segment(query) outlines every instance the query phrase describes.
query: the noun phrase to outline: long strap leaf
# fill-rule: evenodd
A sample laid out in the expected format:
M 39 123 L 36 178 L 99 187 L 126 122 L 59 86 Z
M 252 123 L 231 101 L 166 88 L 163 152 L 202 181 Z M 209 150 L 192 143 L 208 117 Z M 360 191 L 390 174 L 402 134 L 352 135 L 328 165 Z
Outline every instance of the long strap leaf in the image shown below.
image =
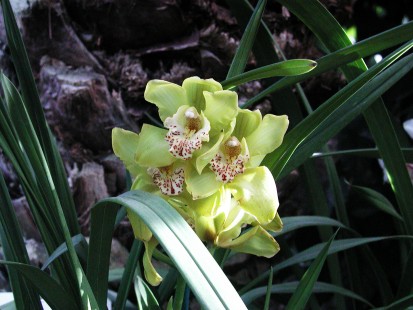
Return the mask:
M 129 212 L 133 212 L 142 219 L 171 258 L 202 306 L 211 309 L 245 309 L 245 306 L 237 293 L 227 278 L 203 244 L 193 231 L 177 212 L 161 198 L 141 191 L 131 191 L 115 198 L 104 199 L 95 205 L 92 215 L 93 222 L 98 220 L 107 227 L 99 229 L 96 222 L 96 232 L 91 231 L 90 247 L 91 255 L 97 249 L 103 250 L 102 244 L 110 243 L 109 232 L 113 230 L 114 218 L 119 205 L 125 206 Z M 100 264 L 99 268 L 88 269 L 88 277 L 93 278 L 103 273 L 99 273 L 106 268 L 105 263 Z M 100 251 L 99 256 L 108 256 L 109 252 Z M 98 234 L 105 234 L 104 238 Z M 97 293 L 98 299 L 102 298 Z M 101 281 L 107 281 L 107 277 Z M 97 287 L 94 287 L 96 293 Z
M 394 130 L 386 109 L 382 100 L 379 98 L 364 112 L 364 116 L 388 171 L 390 181 L 403 216 L 406 220 L 406 229 L 409 234 L 413 234 L 413 209 L 410 205 L 413 200 L 413 186 L 410 180 L 405 164 L 405 160 L 403 154 L 400 149 L 398 138 Z M 343 29 L 325 7 L 320 4 L 317 0 L 309 0 L 304 2 L 291 0 L 277 0 L 284 5 L 306 24 L 329 50 L 334 51 L 352 44 Z M 348 80 L 353 80 L 363 72 L 367 70 L 367 66 L 360 60 L 349 65 L 341 67 Z

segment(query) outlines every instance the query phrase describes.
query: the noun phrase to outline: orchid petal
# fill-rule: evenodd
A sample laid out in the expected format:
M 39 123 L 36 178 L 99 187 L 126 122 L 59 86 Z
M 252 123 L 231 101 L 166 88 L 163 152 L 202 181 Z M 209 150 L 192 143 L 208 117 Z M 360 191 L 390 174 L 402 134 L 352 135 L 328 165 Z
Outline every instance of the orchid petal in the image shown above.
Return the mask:
M 115 154 L 124 164 L 127 169 L 130 173 L 133 178 L 139 173 L 139 166 L 135 160 L 135 155 L 137 151 L 138 147 L 139 139 L 139 135 L 133 132 L 119 128 L 113 128 L 112 133 L 112 147 Z
M 239 111 L 238 106 L 238 97 L 237 93 L 232 91 L 225 90 L 223 91 L 217 91 L 213 93 L 204 91 L 204 94 L 206 105 L 204 112 L 205 116 L 207 117 L 211 124 L 211 135 L 216 135 L 222 132 L 227 132 L 231 127 L 231 123 L 236 117 Z
M 260 125 L 262 121 L 262 116 L 259 110 L 252 111 L 245 109 L 243 109 L 238 112 L 236 119 L 236 124 L 232 134 L 240 140 L 244 137 L 246 137 L 253 133 Z
M 279 245 L 271 235 L 264 229 L 260 226 L 255 226 L 247 231 L 239 237 L 233 240 L 227 247 L 237 252 L 252 254 L 258 256 L 262 256 L 268 258 L 273 257 L 280 249 Z
M 171 165 L 176 159 L 169 153 L 169 146 L 165 139 L 165 135 L 167 134 L 167 130 L 150 125 L 144 124 L 139 135 L 138 147 L 135 159 L 138 163 L 140 165 L 144 167 L 162 167 Z
M 204 110 L 205 108 L 205 100 L 203 92 L 205 91 L 212 92 L 223 90 L 221 84 L 214 80 L 210 79 L 205 80 L 198 77 L 191 77 L 184 80 L 182 86 L 186 93 L 187 98 L 186 101 L 188 105 L 193 106 L 199 111 Z
M 185 178 L 188 192 L 192 195 L 193 199 L 199 199 L 207 197 L 213 194 L 221 187 L 222 183 L 217 180 L 215 174 L 209 170 L 205 170 L 202 174 L 198 174 L 195 168 L 189 165 L 185 171 Z
M 169 152 L 176 158 L 187 160 L 192 157 L 193 152 L 201 148 L 203 142 L 209 141 L 210 124 L 207 118 L 203 115 L 203 111 L 200 115 L 195 108 L 185 105 L 180 107 L 176 113 L 172 117 L 168 117 L 165 121 L 165 125 L 169 130 L 165 138 L 169 146 Z
M 201 174 L 203 170 L 210 162 L 215 156 L 217 153 L 222 142 L 224 138 L 224 133 L 219 134 L 221 135 L 215 137 L 210 141 L 207 143 L 203 144 L 203 147 L 195 152 L 194 151 L 195 164 L 198 174 Z
M 152 237 L 152 233 L 146 225 L 141 219 L 139 216 L 132 212 L 129 212 L 127 208 L 127 215 L 132 227 L 135 238 L 145 242 L 149 241 Z
M 262 121 L 255 131 L 253 131 L 250 135 L 246 136 L 247 143 L 250 150 L 251 159 L 256 156 L 262 156 L 272 152 L 281 145 L 289 123 L 287 115 L 277 116 L 268 114 L 264 116 Z M 259 165 L 257 164 L 255 161 L 255 165 Z
M 187 98 L 184 89 L 180 86 L 166 81 L 160 80 L 152 80 L 148 82 L 145 90 L 144 95 L 145 100 L 158 106 L 160 119 L 163 121 L 168 117 L 172 116 L 178 109 L 182 105 L 188 104 Z
M 200 239 L 204 241 L 210 242 L 214 242 L 225 220 L 225 213 L 222 212 L 215 216 L 197 216 L 195 223 L 195 230 Z
M 147 172 L 148 168 L 138 166 L 137 173 L 131 187 L 131 190 L 140 190 L 159 195 L 160 193 L 159 188 L 154 184 L 153 179 Z
M 155 249 L 158 244 L 158 242 L 156 239 L 152 238 L 151 240 L 147 241 L 144 242 L 145 248 L 145 253 L 144 253 L 142 262 L 143 264 L 145 277 L 149 284 L 153 285 L 151 286 L 156 286 L 160 284 L 162 280 L 162 277 L 158 274 L 151 261 L 153 254 L 154 249 Z
M 231 190 L 233 196 L 239 203 L 241 208 L 255 217 L 258 222 L 262 225 L 268 224 L 274 219 L 279 205 L 276 186 L 275 182 L 271 173 L 267 167 L 262 166 L 260 167 L 246 169 L 244 173 L 236 176 L 233 182 L 226 184 L 226 187 Z
M 260 225 L 265 229 L 274 232 L 279 232 L 282 230 L 283 226 L 282 220 L 281 219 L 278 213 L 277 213 L 273 220 L 269 224 L 265 225 Z M 254 223 L 253 224 L 254 226 Z

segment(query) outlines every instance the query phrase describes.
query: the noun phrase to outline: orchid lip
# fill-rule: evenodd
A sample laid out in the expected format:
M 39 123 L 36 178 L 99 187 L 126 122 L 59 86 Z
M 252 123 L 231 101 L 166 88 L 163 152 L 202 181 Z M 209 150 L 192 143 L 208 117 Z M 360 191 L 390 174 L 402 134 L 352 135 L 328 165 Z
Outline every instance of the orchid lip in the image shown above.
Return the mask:
M 162 194 L 169 196 L 175 196 L 180 194 L 183 192 L 184 176 L 184 168 L 180 167 L 174 169 L 172 165 L 167 167 L 155 168 L 148 168 L 147 172 L 150 176 L 151 174 L 154 184 L 158 186 Z
M 202 114 L 200 115 L 194 107 L 182 106 L 173 117 L 168 117 L 165 121 L 165 125 L 169 130 L 165 138 L 170 147 L 169 152 L 176 158 L 187 160 L 191 158 L 194 151 L 200 149 L 202 146 L 202 142 L 209 141 L 210 122 Z
M 236 175 L 244 172 L 245 168 L 245 163 L 249 160 L 248 149 L 243 152 L 241 144 L 238 139 L 234 135 L 226 141 L 221 149 L 210 162 L 210 166 L 211 170 L 215 173 L 217 180 L 227 183 L 233 181 Z

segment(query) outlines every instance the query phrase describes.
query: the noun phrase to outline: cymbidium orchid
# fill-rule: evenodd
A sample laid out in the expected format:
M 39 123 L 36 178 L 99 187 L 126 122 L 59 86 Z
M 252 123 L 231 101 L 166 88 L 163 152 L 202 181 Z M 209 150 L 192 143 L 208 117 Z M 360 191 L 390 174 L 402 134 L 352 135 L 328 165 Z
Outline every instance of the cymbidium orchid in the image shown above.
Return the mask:
M 154 80 L 149 82 L 145 91 L 145 99 L 158 107 L 160 116 L 165 128 L 144 124 L 139 134 L 121 129 L 115 128 L 112 135 L 114 152 L 122 160 L 134 179 L 132 189 L 140 189 L 160 196 L 172 205 L 194 229 L 200 238 L 211 246 L 229 248 L 235 251 L 268 257 L 273 256 L 279 249 L 278 244 L 266 230 L 278 231 L 283 227 L 277 212 L 279 204 L 275 182 L 269 170 L 259 165 L 264 157 L 280 145 L 288 125 L 288 120 L 286 116 L 267 115 L 263 117 L 259 111 L 242 110 L 238 108 L 238 98 L 236 92 L 223 90 L 221 85 L 212 79 L 204 80 L 197 77 L 192 77 L 185 80 L 181 86 L 166 81 Z M 142 221 L 132 214 L 128 214 L 136 237 L 143 240 L 146 248 L 144 265 L 146 278 L 153 285 L 159 284 L 161 278 L 151 264 L 151 257 L 157 242 Z

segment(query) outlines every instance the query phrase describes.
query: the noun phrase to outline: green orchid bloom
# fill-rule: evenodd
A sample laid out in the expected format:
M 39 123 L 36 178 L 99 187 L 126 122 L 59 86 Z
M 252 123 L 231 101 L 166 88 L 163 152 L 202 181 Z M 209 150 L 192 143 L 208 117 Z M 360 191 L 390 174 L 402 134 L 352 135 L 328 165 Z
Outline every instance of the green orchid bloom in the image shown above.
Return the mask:
M 195 152 L 197 152 L 196 157 L 202 157 L 203 153 L 220 141 L 220 135 L 232 128 L 235 122 L 235 118 L 238 112 L 237 99 L 237 94 L 232 91 L 223 90 L 221 85 L 213 79 L 209 79 L 205 80 L 198 77 L 192 77 L 184 80 L 182 86 L 172 83 L 160 80 L 153 80 L 148 83 L 144 95 L 145 99 L 149 102 L 154 104 L 158 107 L 160 117 L 167 129 L 165 136 L 170 154 L 179 159 L 187 160 L 192 158 Z M 201 151 L 201 147 L 207 142 L 211 142 L 208 146 Z
M 259 111 L 239 110 L 237 114 L 236 121 L 234 128 L 229 134 L 212 148 L 203 154 L 202 160 L 209 163 L 209 169 L 200 170 L 196 162 L 194 167 L 189 167 L 186 171 L 185 178 L 188 190 L 192 195 L 194 199 L 204 198 L 216 192 L 222 184 L 231 183 L 237 175 L 244 173 L 245 169 L 258 167 L 267 154 L 273 152 L 276 148 L 280 146 L 289 124 L 287 116 L 276 116 L 269 113 L 263 117 Z
M 235 251 L 266 257 L 271 257 L 279 251 L 279 247 L 276 241 L 266 230 L 279 231 L 283 227 L 277 211 L 279 205 L 275 182 L 268 168 L 264 167 L 246 169 L 244 173 L 236 176 L 232 182 L 221 186 L 215 194 L 203 199 L 194 200 L 190 202 L 192 215 L 191 216 L 194 220 L 196 233 L 201 239 L 210 243 L 217 247 L 229 248 Z M 248 225 L 253 226 L 241 234 L 242 229 Z
M 118 128 L 114 128 L 112 132 L 112 145 L 115 155 L 119 157 L 122 161 L 134 180 L 131 189 L 137 189 L 152 193 L 160 196 L 170 203 L 177 206 L 177 202 L 172 198 L 183 192 L 184 177 L 183 168 L 169 152 L 165 149 L 164 144 L 166 144 L 163 133 L 159 128 L 148 125 L 144 125 L 139 135 L 133 132 Z M 145 252 L 143 258 L 143 263 L 145 276 L 149 283 L 154 286 L 159 285 L 162 279 L 152 264 L 151 260 L 154 250 L 158 243 L 149 229 L 140 218 L 133 213 L 127 212 L 128 217 L 131 223 L 135 237 L 143 242 L 145 247 Z M 144 153 L 138 151 L 142 149 L 150 150 Z M 149 154 L 157 154 L 150 158 Z
M 166 81 L 154 80 L 149 82 L 145 91 L 145 99 L 158 107 L 160 116 L 165 128 L 144 124 L 139 134 L 117 128 L 113 129 L 112 140 L 114 153 L 121 159 L 133 178 L 132 188 L 146 191 L 161 197 L 173 206 L 194 229 L 200 238 L 213 246 L 228 248 L 235 251 L 268 257 L 275 255 L 280 247 L 267 230 L 278 231 L 283 227 L 277 212 L 279 204 L 275 182 L 268 168 L 259 166 L 263 158 L 274 150 L 281 144 L 288 125 L 288 117 L 266 114 L 263 118 L 259 111 L 242 110 L 238 108 L 238 98 L 236 92 L 223 90 L 221 85 L 212 79 L 204 80 L 197 77 L 185 79 L 181 86 Z M 158 243 L 146 225 L 136 215 L 128 214 L 136 238 L 143 240 L 145 247 L 144 262 L 145 276 L 150 284 L 158 285 L 162 279 L 153 266 L 151 260 L 153 252 Z

